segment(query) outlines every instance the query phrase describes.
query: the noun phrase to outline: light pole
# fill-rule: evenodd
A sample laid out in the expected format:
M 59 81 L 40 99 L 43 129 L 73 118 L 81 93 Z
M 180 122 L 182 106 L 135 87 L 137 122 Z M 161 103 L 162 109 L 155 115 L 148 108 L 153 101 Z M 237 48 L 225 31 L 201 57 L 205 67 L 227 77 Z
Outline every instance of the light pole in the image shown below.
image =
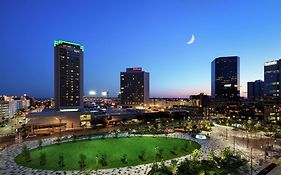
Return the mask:
M 95 97 L 96 95 L 96 91 L 94 90 L 90 90 L 89 93 L 90 96 Z
M 227 127 L 225 132 L 226 132 L 225 136 L 226 134 L 226 141 L 228 138 L 228 132 Z
M 250 174 L 252 175 L 253 173 L 253 168 L 252 155 L 252 146 L 250 150 L 250 154 L 251 162 L 250 160 L 251 167 L 251 171 L 250 169 L 251 173 Z
M 233 136 L 233 144 L 234 154 L 235 156 L 235 136 Z
M 248 129 L 247 132 L 247 149 L 249 146 L 249 140 Z

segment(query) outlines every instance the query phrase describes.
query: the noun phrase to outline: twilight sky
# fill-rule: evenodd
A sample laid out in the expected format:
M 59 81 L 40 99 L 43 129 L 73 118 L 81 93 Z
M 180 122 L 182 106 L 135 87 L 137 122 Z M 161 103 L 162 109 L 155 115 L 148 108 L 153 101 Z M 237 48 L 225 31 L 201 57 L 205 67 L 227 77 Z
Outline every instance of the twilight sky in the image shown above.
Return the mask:
M 111 96 L 116 96 L 119 90 L 119 73 L 129 67 L 142 67 L 146 71 L 150 72 L 150 97 L 184 97 L 202 92 L 210 94 L 211 84 L 211 62 L 214 58 L 219 56 L 236 55 L 240 56 L 241 96 L 245 95 L 246 89 L 246 82 L 258 79 L 263 79 L 263 65 L 265 61 L 281 58 L 281 0 L 275 0 L 141 0 L 45 0 L 0 0 L 0 51 L 1 69 L 0 94 L 13 95 L 19 95 L 26 93 L 31 96 L 40 97 L 53 97 L 53 40 L 62 39 L 77 42 L 83 44 L 85 48 L 84 59 L 84 84 L 85 96 L 92 89 L 97 91 L 108 90 Z M 195 42 L 191 46 L 185 43 L 195 34 Z

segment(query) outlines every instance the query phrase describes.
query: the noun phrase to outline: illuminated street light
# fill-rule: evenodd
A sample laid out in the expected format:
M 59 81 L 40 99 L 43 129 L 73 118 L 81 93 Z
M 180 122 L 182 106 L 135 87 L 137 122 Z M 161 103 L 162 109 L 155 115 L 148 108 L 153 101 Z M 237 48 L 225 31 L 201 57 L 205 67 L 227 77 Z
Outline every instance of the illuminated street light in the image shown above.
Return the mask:
M 96 96 L 96 91 L 92 90 L 90 90 L 89 93 L 90 96 Z
M 108 91 L 102 91 L 101 94 L 103 97 L 107 97 L 108 95 Z

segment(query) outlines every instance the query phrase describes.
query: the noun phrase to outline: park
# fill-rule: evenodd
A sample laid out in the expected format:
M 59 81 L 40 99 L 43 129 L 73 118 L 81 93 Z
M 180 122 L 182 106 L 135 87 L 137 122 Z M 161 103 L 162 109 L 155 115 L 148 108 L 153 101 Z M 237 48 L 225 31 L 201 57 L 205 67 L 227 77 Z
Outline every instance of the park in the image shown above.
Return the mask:
M 200 149 L 200 145 L 194 141 L 176 138 L 162 137 L 153 137 L 140 136 L 136 137 L 120 137 L 104 138 L 88 140 L 89 139 L 81 140 L 73 140 L 65 142 L 58 142 L 54 144 L 43 146 L 39 142 L 37 148 L 29 150 L 29 149 L 23 147 L 22 153 L 17 156 L 14 160 L 20 165 L 36 169 L 53 170 L 92 170 L 114 168 L 124 167 L 157 162 L 164 160 L 172 159 L 190 154 L 196 149 Z

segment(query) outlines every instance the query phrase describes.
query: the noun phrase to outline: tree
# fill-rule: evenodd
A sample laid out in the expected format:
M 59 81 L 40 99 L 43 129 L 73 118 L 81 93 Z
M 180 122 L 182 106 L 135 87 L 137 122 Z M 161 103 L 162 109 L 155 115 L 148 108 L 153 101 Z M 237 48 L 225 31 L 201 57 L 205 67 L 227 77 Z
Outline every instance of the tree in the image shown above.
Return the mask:
M 59 158 L 58 163 L 59 167 L 62 168 L 65 166 L 64 161 L 64 155 L 63 154 L 59 154 L 59 156 L 58 160 Z
M 117 130 L 114 134 L 114 138 L 118 138 L 118 133 Z
M 256 121 L 256 124 L 254 126 L 255 131 L 257 131 L 261 128 L 261 124 L 259 120 L 257 123 Z
M 41 166 L 44 166 L 46 163 L 46 154 L 45 153 L 41 153 L 39 158 L 40 160 L 40 162 L 39 162 Z
M 39 139 L 38 142 L 38 147 L 41 151 L 42 147 L 42 143 L 43 145 L 42 139 Z
M 227 147 L 222 151 L 221 151 L 220 155 L 221 159 L 228 159 L 234 155 L 230 148 L 231 147 Z
M 60 144 L 62 140 L 61 136 L 58 136 L 56 140 L 58 145 L 60 145 Z
M 86 156 L 84 154 L 80 154 L 80 160 L 78 162 L 81 170 L 84 170 L 86 166 Z
M 183 148 L 182 149 L 183 151 L 188 152 L 190 149 L 189 150 L 190 146 L 190 141 L 189 143 L 185 143 Z
M 78 138 L 78 137 L 75 133 L 72 137 L 73 142 L 76 142 Z
M 102 154 L 100 158 L 101 164 L 103 166 L 107 166 L 107 155 L 106 154 Z
M 30 162 L 31 160 L 30 151 L 27 147 L 26 145 L 23 145 L 22 149 L 22 153 L 23 157 L 26 162 Z
M 121 161 L 123 164 L 127 164 L 128 162 L 127 158 L 127 154 L 123 154 L 121 160 Z
M 145 151 L 141 151 L 139 155 L 140 156 L 138 156 L 141 161 L 145 161 Z
M 176 152 L 178 148 L 175 146 L 173 146 L 173 148 L 170 152 L 171 154 L 176 156 L 178 154 Z
M 192 155 L 192 159 L 194 162 L 198 162 L 200 160 L 201 156 L 201 152 L 197 149 L 196 149 L 192 152 L 191 157 Z
M 150 171 L 149 170 L 148 175 L 172 175 L 172 174 L 168 167 L 166 166 L 165 165 L 163 161 L 160 166 L 156 163 L 153 164 Z
M 156 161 L 162 160 L 164 158 L 163 153 L 164 150 L 162 148 L 156 147 Z
M 252 130 L 253 125 L 253 121 L 252 118 L 249 118 L 247 122 L 247 126 L 249 130 Z
M 88 140 L 91 140 L 92 137 L 91 134 L 88 134 Z
M 170 172 L 174 175 L 176 175 L 178 170 L 177 161 L 175 160 L 173 160 L 172 159 L 171 164 L 169 168 Z
M 90 170 L 87 170 L 83 171 L 84 175 L 91 175 L 92 174 Z

